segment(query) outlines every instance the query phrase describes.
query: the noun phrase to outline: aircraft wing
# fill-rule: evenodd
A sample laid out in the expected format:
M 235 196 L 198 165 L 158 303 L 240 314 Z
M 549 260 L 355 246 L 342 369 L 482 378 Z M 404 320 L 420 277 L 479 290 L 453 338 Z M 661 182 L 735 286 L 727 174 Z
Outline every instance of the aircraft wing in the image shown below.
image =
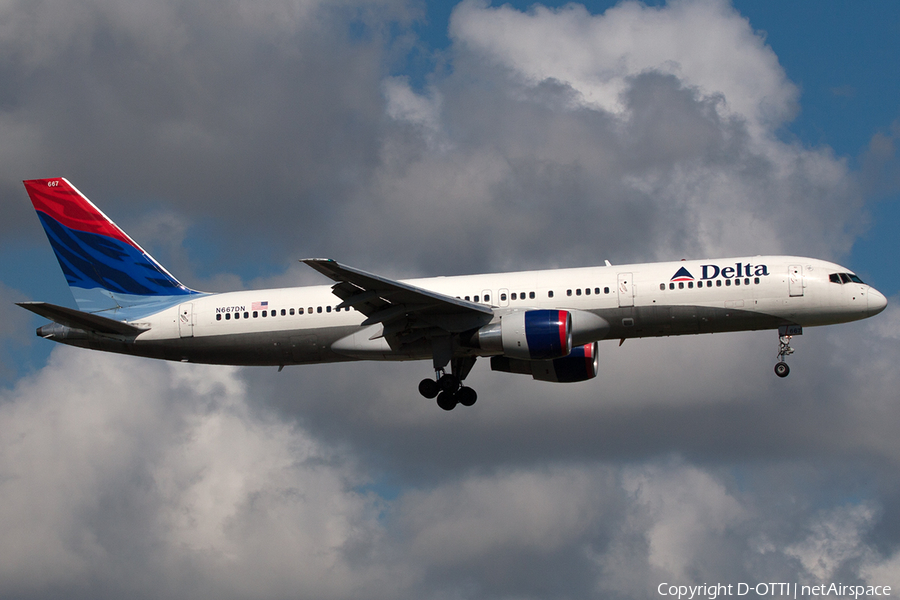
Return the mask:
M 493 310 L 488 306 L 474 303 L 382 277 L 340 264 L 330 259 L 302 259 L 304 263 L 337 282 L 331 289 L 342 301 L 337 308 L 353 307 L 368 318 L 361 324 L 365 326 L 380 323 L 386 325 L 402 320 L 410 321 L 456 333 L 479 327 L 490 322 L 493 317 Z
M 147 329 L 98 315 L 43 302 L 19 302 L 18 305 L 32 312 L 68 327 L 109 335 L 136 336 Z

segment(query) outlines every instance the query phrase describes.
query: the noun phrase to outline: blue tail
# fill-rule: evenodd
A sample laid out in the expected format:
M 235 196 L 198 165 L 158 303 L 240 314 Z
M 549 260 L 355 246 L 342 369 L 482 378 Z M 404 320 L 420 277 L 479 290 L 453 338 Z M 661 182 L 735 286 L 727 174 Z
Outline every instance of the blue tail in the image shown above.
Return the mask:
M 23 181 L 60 264 L 80 311 L 94 313 L 103 311 L 113 318 L 122 319 L 145 315 L 182 302 L 188 297 L 202 294 L 183 285 L 117 226 L 101 211 L 64 178 Z

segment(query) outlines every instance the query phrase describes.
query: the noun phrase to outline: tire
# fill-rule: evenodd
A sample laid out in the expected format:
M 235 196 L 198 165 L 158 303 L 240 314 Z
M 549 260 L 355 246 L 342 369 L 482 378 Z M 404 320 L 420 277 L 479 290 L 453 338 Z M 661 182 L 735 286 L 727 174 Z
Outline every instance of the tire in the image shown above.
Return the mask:
M 437 383 L 442 391 L 450 393 L 455 393 L 460 388 L 460 382 L 458 378 L 451 374 L 446 374 L 441 376 Z
M 474 389 L 467 387 L 461 387 L 456 396 L 459 403 L 460 404 L 467 407 L 473 406 L 477 399 L 477 395 Z
M 440 391 L 440 387 L 436 381 L 432 379 L 423 379 L 418 386 L 419 393 L 426 398 L 431 399 L 435 398 Z
M 437 403 L 440 408 L 446 411 L 449 411 L 456 407 L 457 403 L 456 395 L 448 392 L 441 392 L 437 397 Z
M 790 374 L 790 369 L 787 363 L 783 362 L 778 362 L 774 368 L 776 375 L 782 378 L 786 377 Z

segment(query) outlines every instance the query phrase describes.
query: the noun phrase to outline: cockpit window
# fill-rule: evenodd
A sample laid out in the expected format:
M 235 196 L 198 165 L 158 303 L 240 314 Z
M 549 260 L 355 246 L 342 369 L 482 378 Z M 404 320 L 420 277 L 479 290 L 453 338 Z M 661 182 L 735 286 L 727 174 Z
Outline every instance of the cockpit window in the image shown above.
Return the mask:
M 831 273 L 829 277 L 830 282 L 842 284 L 850 283 L 854 283 L 861 284 L 865 285 L 863 281 L 856 275 L 851 273 Z

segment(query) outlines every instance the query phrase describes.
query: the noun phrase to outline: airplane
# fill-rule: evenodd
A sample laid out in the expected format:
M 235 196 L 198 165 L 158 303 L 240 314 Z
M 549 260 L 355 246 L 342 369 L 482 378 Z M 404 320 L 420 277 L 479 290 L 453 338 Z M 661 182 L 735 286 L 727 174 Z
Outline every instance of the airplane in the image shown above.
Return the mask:
M 848 322 L 874 316 L 886 308 L 887 298 L 848 269 L 824 260 L 792 256 L 751 256 L 727 258 L 589 267 L 416 279 L 396 281 L 326 259 L 314 258 L 301 261 L 333 281 L 332 285 L 211 293 L 199 292 L 183 285 L 63 177 L 23 181 L 73 294 L 79 310 L 42 302 L 19 302 L 19 306 L 53 321 L 38 328 L 37 336 L 76 347 L 189 363 L 278 366 L 361 360 L 399 361 L 432 359 L 434 376 L 421 380 L 418 392 L 445 410 L 475 404 L 478 394 L 463 383 L 479 356 L 489 358 L 492 371 L 531 375 L 536 381 L 579 382 L 595 378 L 599 371 L 598 341 L 637 338 L 770 329 L 779 331 L 776 375 L 786 378 L 792 338 L 804 328 Z

